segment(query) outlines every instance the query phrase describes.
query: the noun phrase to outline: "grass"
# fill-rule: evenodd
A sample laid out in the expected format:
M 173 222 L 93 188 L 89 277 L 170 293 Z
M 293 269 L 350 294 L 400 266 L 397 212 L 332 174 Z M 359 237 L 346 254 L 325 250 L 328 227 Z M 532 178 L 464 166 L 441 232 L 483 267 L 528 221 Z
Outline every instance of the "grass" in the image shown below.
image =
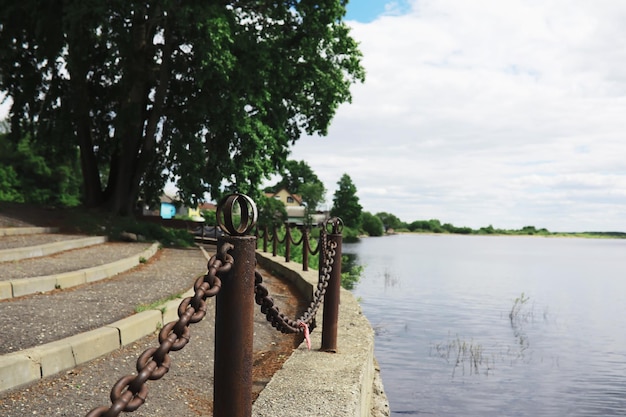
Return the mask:
M 168 296 L 158 300 L 151 303 L 137 305 L 134 309 L 135 313 L 140 313 L 144 311 L 153 310 L 165 303 L 169 301 L 181 298 L 182 293 L 176 293 L 176 294 Z M 165 308 L 163 307 L 160 309 L 163 314 Z
M 517 322 L 528 319 L 528 315 L 533 313 L 529 312 L 522 313 L 522 311 L 530 299 L 530 298 L 525 295 L 523 291 L 519 297 L 515 298 L 514 303 L 510 312 L 509 317 L 512 325 Z

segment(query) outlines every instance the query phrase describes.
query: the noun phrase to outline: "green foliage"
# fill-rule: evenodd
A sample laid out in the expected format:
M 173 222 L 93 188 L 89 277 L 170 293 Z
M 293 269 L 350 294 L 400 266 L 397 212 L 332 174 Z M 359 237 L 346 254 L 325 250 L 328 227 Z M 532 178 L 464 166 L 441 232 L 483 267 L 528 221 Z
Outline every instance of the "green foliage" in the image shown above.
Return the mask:
M 290 246 L 290 257 L 293 262 L 303 263 L 303 255 L 302 244 L 296 246 L 292 244 Z M 318 254 L 314 255 L 309 254 L 309 268 L 315 269 L 319 269 L 319 251 Z M 319 229 L 314 233 L 310 233 L 309 237 L 309 241 L 312 248 L 316 249 L 319 239 Z M 289 230 L 294 241 L 299 241 L 303 233 L 297 228 L 292 228 Z M 279 243 L 277 249 L 277 255 L 285 257 L 286 252 L 286 243 Z M 276 229 L 279 240 L 283 240 L 286 233 L 286 227 L 282 225 Z M 262 242 L 261 238 L 257 242 L 257 247 L 261 248 Z M 270 233 L 272 233 L 272 229 L 270 229 Z
M 364 267 L 361 265 L 351 265 L 346 271 L 341 273 L 341 283 L 342 287 L 348 290 L 352 290 L 355 286 L 360 280 Z M 344 256 L 342 256 L 342 266 L 347 262 L 347 258 Z
M 275 192 L 283 188 L 284 188 L 293 193 L 300 193 L 300 188 L 302 185 L 309 184 L 321 183 L 321 182 L 310 166 L 305 161 L 287 160 L 282 171 L 282 178 L 276 185 L 272 187 Z
M 407 224 L 399 219 L 398 217 L 393 214 L 385 212 L 380 212 L 375 214 L 381 221 L 384 227 L 385 233 L 390 229 L 398 230 L 398 229 L 407 227 Z
M 216 217 L 216 211 L 212 210 L 202 210 L 201 213 L 202 216 L 205 220 L 205 224 L 210 225 L 215 225 L 217 224 Z
M 474 231 L 471 228 L 467 227 L 457 227 L 449 223 L 446 223 L 442 225 L 442 227 L 445 231 L 449 233 L 460 234 L 470 234 Z
M 442 226 L 439 220 L 435 219 L 427 220 L 418 220 L 414 221 L 408 225 L 409 230 L 416 232 L 441 233 L 443 233 L 445 230 Z
M 326 135 L 330 122 L 340 104 L 351 100 L 350 85 L 364 80 L 360 51 L 344 22 L 345 0 L 286 2 L 137 1 L 117 0 L 102 2 L 46 2 L 28 0 L 3 4 L 0 10 L 0 90 L 12 97 L 11 130 L 16 139 L 28 134 L 47 162 L 56 157 L 75 158 L 76 148 L 80 148 L 85 204 L 120 214 L 130 214 L 139 195 L 147 202 L 154 202 L 168 179 L 177 185 L 185 205 L 202 200 L 208 191 L 215 200 L 227 189 L 241 191 L 255 198 L 258 186 L 266 176 L 281 169 L 287 158 L 289 147 L 304 134 Z M 3 172 L 5 183 L 12 174 Z
M 523 234 L 532 235 L 545 235 L 549 234 L 548 230 L 544 228 L 538 229 L 533 226 L 524 226 L 523 228 L 519 230 L 519 233 Z
M 384 228 L 383 223 L 380 217 L 374 215 L 368 212 L 362 212 L 362 227 L 365 232 L 370 236 L 382 236 L 384 232 Z
M 302 199 L 303 204 L 306 206 L 305 211 L 305 224 L 310 226 L 312 223 L 312 217 L 320 203 L 324 201 L 324 197 L 326 190 L 322 181 L 317 176 L 305 161 L 288 160 L 285 165 L 282 175 L 281 181 L 273 186 L 266 189 L 266 192 L 276 192 L 283 188 L 292 193 L 298 194 Z
M 356 194 L 357 190 L 350 177 L 348 174 L 343 174 L 338 183 L 338 189 L 335 191 L 333 199 L 333 206 L 331 210 L 331 216 L 337 217 L 341 218 L 345 226 L 350 228 L 357 229 L 361 228 L 361 223 L 362 207 L 359 203 L 359 199 Z
M 342 262 L 341 283 L 342 287 L 349 290 L 353 289 L 360 279 L 363 270 L 363 266 L 353 264 L 350 260 L 347 255 L 342 255 Z M 290 257 L 293 262 L 302 263 L 303 259 L 302 244 L 296 246 L 291 244 L 290 249 Z M 319 229 L 314 228 L 309 235 L 310 244 L 312 248 L 316 248 L 319 241 Z M 309 268 L 319 270 L 319 252 L 315 255 L 309 254 Z M 291 228 L 291 233 L 294 240 L 299 241 L 302 234 L 300 230 L 296 228 Z M 284 243 L 277 246 L 277 255 L 285 257 L 286 247 Z M 282 240 L 286 234 L 284 225 L 278 230 L 279 239 Z M 259 238 L 256 245 L 261 248 L 262 242 Z M 345 233 L 344 240 L 345 242 Z
M 273 227 L 281 227 L 287 219 L 287 213 L 284 204 L 280 201 L 273 198 L 262 195 L 257 199 L 258 217 L 257 225 L 261 228 L 266 227 L 271 231 Z
M 312 223 L 312 215 L 315 214 L 317 207 L 324 199 L 324 195 L 326 191 L 322 182 L 315 182 L 311 183 L 305 183 L 301 184 L 298 190 L 298 194 L 302 197 L 302 200 L 305 205 L 305 224 L 310 226 Z
M 20 187 L 20 182 L 14 168 L 10 165 L 2 166 L 0 164 L 0 201 L 19 202 L 24 202 L 24 198 L 19 191 Z
M 146 241 L 159 241 L 162 245 L 170 247 L 188 247 L 194 244 L 194 236 L 184 229 L 167 228 L 155 223 L 144 222 L 138 221 L 131 217 L 123 217 L 115 216 L 110 213 L 99 210 L 90 210 L 70 209 L 74 211 L 71 216 L 73 226 L 77 232 L 94 235 L 107 235 L 112 241 L 121 240 L 123 232 L 133 233 L 144 238 Z
M 9 133 L 0 134 L 0 200 L 4 201 L 32 203 L 46 205 L 77 206 L 80 202 L 80 178 L 78 166 L 78 155 L 75 151 L 73 158 L 68 154 L 68 158 L 55 158 L 42 152 L 30 139 L 28 135 L 20 138 L 11 138 Z
M 480 228 L 477 233 L 480 234 L 494 234 L 496 233 L 496 229 L 491 225 L 488 225 L 490 226 Z
M 359 239 L 359 230 L 357 229 L 352 228 L 348 227 L 344 227 L 343 232 L 342 230 L 343 241 L 347 243 L 353 243 L 358 241 Z

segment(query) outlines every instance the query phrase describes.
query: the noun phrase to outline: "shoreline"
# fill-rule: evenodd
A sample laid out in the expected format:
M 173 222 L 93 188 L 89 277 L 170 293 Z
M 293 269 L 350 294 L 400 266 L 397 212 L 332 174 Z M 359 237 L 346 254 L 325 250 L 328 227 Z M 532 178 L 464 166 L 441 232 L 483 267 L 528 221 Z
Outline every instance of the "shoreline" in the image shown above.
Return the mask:
M 419 235 L 442 236 L 457 236 L 480 237 L 515 237 L 538 238 L 573 238 L 596 239 L 610 239 L 621 240 L 626 239 L 626 233 L 622 232 L 557 232 L 545 234 L 503 233 L 456 233 L 444 232 L 440 233 L 432 232 L 422 232 L 400 231 L 399 232 L 387 233 L 380 237 L 399 235 Z M 370 236 L 361 236 L 364 237 L 372 237 Z

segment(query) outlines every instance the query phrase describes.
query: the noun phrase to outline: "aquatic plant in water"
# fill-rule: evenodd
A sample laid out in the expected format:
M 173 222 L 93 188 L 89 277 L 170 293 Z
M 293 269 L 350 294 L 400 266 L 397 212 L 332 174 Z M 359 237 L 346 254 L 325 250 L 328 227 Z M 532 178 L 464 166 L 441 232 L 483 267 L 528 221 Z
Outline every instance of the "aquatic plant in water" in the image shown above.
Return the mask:
M 469 375 L 476 374 L 484 370 L 485 375 L 488 375 L 490 370 L 494 369 L 495 365 L 494 357 L 490 359 L 484 350 L 481 344 L 475 343 L 472 339 L 468 342 L 457 335 L 455 339 L 452 339 L 446 342 L 436 344 L 431 347 L 431 356 L 433 353 L 449 362 L 453 362 L 453 366 L 452 377 L 454 377 L 458 367 L 462 370 L 464 376 L 466 372 L 466 365 Z
M 526 351 L 531 345 L 525 329 L 527 324 L 534 321 L 534 306 L 526 294 L 522 292 L 520 296 L 513 300 L 513 305 L 509 313 L 509 318 L 515 342 L 514 344 L 505 348 L 496 346 L 486 351 L 482 344 L 474 342 L 471 338 L 469 342 L 458 335 L 444 342 L 432 344 L 430 350 L 431 356 L 437 356 L 453 364 L 452 377 L 456 375 L 459 368 L 463 375 L 477 375 L 482 373 L 487 376 L 495 369 L 496 360 L 512 364 L 520 360 L 524 360 Z M 547 321 L 547 310 L 543 315 L 543 319 Z

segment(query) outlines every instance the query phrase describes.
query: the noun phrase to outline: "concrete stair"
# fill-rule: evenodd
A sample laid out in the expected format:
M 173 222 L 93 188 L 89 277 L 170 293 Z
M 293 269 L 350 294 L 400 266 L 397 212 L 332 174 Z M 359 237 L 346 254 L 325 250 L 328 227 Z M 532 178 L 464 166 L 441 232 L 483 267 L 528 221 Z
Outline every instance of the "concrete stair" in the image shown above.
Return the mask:
M 107 243 L 106 237 L 99 236 L 93 237 L 54 234 L 58 231 L 53 228 L 23 227 L 0 228 L 0 308 L 9 306 L 34 297 L 42 301 L 68 289 L 78 292 L 89 288 L 89 284 L 115 277 L 119 279 L 134 279 L 130 271 L 154 257 L 159 249 L 159 243 Z M 180 299 L 191 294 L 191 289 L 177 298 L 136 314 L 130 314 L 123 318 L 77 334 L 0 355 L 0 392 L 8 390 L 66 370 L 110 352 L 149 334 L 170 321 L 177 319 L 177 311 Z M 106 251 L 129 255 L 121 258 L 98 263 L 93 254 L 107 245 L 122 245 L 114 248 L 108 247 Z M 29 324 L 29 320 L 35 320 L 25 310 L 24 319 L 17 323 L 24 328 L 22 332 L 34 331 L 35 322 Z M 62 264 L 62 272 L 45 275 L 39 275 L 42 270 L 54 269 L 52 265 L 56 268 Z M 0 331 L 10 324 L 5 321 L 0 326 Z M 32 276 L 26 272 L 32 269 Z M 10 332 L 3 332 L 9 338 Z

